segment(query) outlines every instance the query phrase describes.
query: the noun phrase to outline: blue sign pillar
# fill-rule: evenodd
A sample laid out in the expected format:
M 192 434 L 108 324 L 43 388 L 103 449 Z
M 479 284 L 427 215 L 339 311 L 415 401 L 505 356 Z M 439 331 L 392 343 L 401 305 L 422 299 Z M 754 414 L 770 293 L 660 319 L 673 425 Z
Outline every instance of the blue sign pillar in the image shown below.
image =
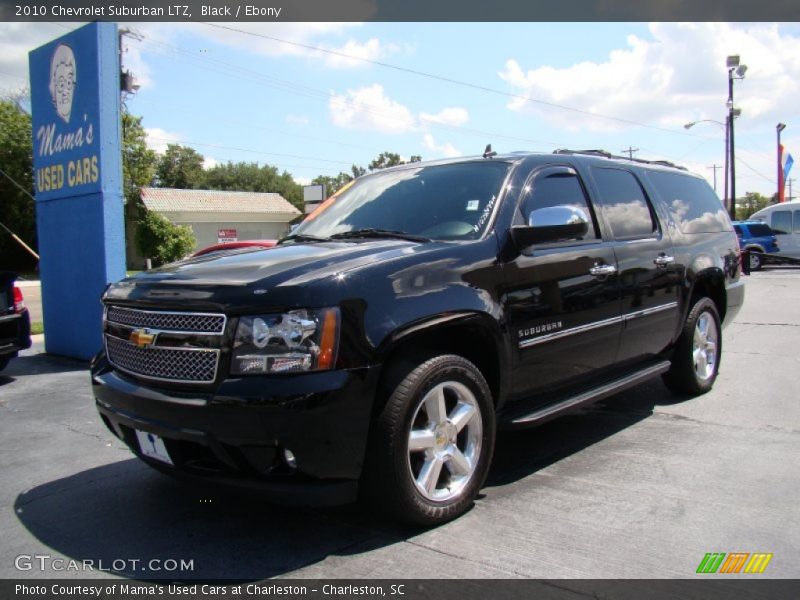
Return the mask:
M 102 311 L 100 297 L 107 284 L 125 277 L 125 257 L 120 126 L 119 45 L 117 26 L 113 23 L 91 23 L 32 51 L 29 58 L 32 109 L 34 177 L 46 352 L 83 359 L 89 359 L 102 348 Z

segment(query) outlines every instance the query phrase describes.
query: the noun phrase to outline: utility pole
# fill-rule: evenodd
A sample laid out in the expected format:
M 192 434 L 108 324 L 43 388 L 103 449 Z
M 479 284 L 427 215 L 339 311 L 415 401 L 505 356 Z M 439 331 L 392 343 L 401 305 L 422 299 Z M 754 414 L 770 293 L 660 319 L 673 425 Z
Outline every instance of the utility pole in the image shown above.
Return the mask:
M 722 169 L 722 167 L 715 164 L 711 165 L 713 166 L 709 166 L 706 168 L 713 169 L 713 188 L 716 193 L 717 189 L 717 170 Z
M 622 149 L 621 152 L 628 153 L 630 161 L 631 160 L 633 160 L 633 154 L 634 152 L 638 152 L 639 150 L 638 148 L 634 148 L 630 145 L 628 149 Z
M 793 198 L 792 193 L 792 187 L 793 179 L 795 178 L 789 178 L 787 179 L 788 189 L 789 187 L 788 201 L 791 202 Z

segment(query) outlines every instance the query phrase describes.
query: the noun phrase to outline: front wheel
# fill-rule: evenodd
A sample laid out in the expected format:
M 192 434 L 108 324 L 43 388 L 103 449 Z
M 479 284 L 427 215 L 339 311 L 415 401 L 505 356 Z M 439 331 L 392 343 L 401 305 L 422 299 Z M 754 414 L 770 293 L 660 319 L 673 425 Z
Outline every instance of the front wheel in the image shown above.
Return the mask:
M 369 499 L 375 507 L 387 510 L 400 520 L 426 526 L 436 525 L 457 517 L 470 508 L 487 474 L 493 451 L 495 436 L 494 409 L 490 390 L 481 372 L 470 361 L 455 355 L 442 355 L 426 361 L 411 370 L 400 379 L 374 425 L 365 466 L 364 487 Z
M 716 306 L 712 300 L 706 297 L 698 299 L 689 312 L 680 337 L 675 347 L 670 370 L 662 377 L 669 388 L 676 392 L 697 395 L 707 392 L 712 388 L 718 374 L 722 348 L 720 319 Z
M 760 254 L 756 251 L 749 251 L 749 267 L 751 271 L 759 271 L 762 267 L 762 260 Z

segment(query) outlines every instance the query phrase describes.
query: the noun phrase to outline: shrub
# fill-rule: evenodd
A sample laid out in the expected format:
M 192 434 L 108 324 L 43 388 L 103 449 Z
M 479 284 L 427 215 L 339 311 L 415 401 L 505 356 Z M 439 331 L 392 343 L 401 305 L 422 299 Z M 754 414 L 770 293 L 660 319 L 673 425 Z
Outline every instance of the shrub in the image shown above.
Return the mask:
M 175 225 L 160 214 L 150 211 L 143 211 L 144 213 L 138 223 L 135 240 L 139 250 L 143 256 L 151 258 L 156 266 L 175 261 L 181 259 L 194 250 L 195 240 L 191 228 L 187 226 Z

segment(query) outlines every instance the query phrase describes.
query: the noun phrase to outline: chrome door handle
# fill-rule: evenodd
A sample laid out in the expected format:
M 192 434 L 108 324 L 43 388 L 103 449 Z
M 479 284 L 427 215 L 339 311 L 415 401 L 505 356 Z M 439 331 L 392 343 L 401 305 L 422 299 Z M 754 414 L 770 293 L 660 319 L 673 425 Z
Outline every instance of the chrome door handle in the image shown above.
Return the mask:
M 665 267 L 675 262 L 675 257 L 661 254 L 653 261 L 656 266 L 661 267 Z
M 605 264 L 597 264 L 591 267 L 589 271 L 592 276 L 599 277 L 612 275 L 617 272 L 617 268 L 615 265 Z

